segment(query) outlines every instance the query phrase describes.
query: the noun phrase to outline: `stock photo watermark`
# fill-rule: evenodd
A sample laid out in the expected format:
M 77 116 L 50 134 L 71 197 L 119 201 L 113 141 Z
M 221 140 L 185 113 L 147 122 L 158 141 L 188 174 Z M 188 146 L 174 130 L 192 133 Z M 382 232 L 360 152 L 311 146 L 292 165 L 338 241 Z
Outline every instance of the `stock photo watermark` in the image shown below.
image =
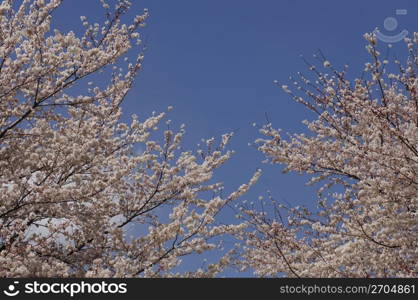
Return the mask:
M 104 281 L 92 283 L 83 281 L 79 282 L 73 282 L 69 283 L 65 282 L 40 282 L 36 281 L 28 282 L 19 285 L 19 281 L 14 281 L 13 284 L 9 284 L 6 289 L 3 290 L 3 294 L 9 297 L 14 297 L 20 294 L 32 295 L 41 294 L 54 294 L 67 295 L 71 297 L 81 294 L 127 294 L 127 283 L 109 283 Z
M 7 289 L 3 291 L 4 294 L 11 297 L 16 296 L 21 292 L 17 289 L 17 285 L 19 284 L 19 281 L 14 281 L 14 283 L 9 285 L 8 285 Z
M 394 35 L 388 35 L 383 33 L 378 29 L 374 29 L 374 33 L 379 40 L 382 41 L 386 43 L 396 43 L 403 40 L 407 36 L 409 32 L 405 29 L 402 30 L 398 33 Z M 398 27 L 398 22 L 397 18 L 390 16 L 391 17 L 386 17 L 383 23 L 384 27 L 386 31 L 391 32 L 395 31 Z M 396 16 L 404 16 L 408 14 L 407 9 L 396 9 L 395 14 L 396 12 Z

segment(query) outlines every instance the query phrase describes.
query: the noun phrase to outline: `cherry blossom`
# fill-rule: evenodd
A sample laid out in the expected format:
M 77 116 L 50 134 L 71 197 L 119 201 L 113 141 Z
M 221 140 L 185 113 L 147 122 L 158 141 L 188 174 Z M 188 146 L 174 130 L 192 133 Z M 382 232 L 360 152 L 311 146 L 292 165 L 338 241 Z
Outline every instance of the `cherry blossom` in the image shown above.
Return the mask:
M 113 1 L 100 1 L 105 17 L 103 24 L 91 23 L 87 15 L 80 17 L 85 32 L 79 36 L 74 31 L 62 32 L 51 27 L 53 11 L 60 8 L 62 0 L 15 1 L 3 0 L 0 6 L 0 277 L 59 277 L 214 276 L 228 265 L 230 254 L 200 270 L 178 275 L 174 270 L 185 255 L 204 252 L 219 247 L 214 238 L 242 230 L 244 225 L 216 225 L 217 214 L 225 205 L 244 194 L 260 175 L 258 170 L 250 181 L 223 198 L 219 192 L 222 185 L 211 180 L 214 172 L 230 158 L 233 152 L 226 149 L 231 134 L 207 141 L 208 146 L 197 152 L 181 150 L 185 130 L 183 126 L 177 131 L 172 130 L 168 122 L 162 136 L 158 126 L 166 116 L 162 113 L 143 118 L 133 115 L 130 122 L 122 122 L 121 104 L 130 90 L 143 61 L 143 53 L 140 30 L 149 14 L 146 10 L 126 22 L 131 3 L 125 0 Z M 101 73 L 100 82 L 92 75 Z
M 314 113 L 313 121 L 303 121 L 307 129 L 305 133 L 285 135 L 269 123 L 260 130 L 264 137 L 257 141 L 260 151 L 265 154 L 270 163 L 284 165 L 284 171 L 311 175 L 310 184 L 319 184 L 317 210 L 277 202 L 270 194 L 270 201 L 259 201 L 262 209 L 246 206 L 241 207 L 240 216 L 249 227 L 237 236 L 246 243 L 238 263 L 242 268 L 251 267 L 260 276 L 322 277 L 418 277 L 418 226 L 417 217 L 418 195 L 418 80 L 416 73 L 418 65 L 417 53 L 418 33 L 414 37 L 405 41 L 407 45 L 407 58 L 404 66 L 397 60 L 392 64 L 388 64 L 389 57 L 382 58 L 378 50 L 376 37 L 370 34 L 364 35 L 368 42 L 367 49 L 371 56 L 362 77 L 352 80 L 348 79 L 346 67 L 340 72 L 321 54 L 317 57 L 326 70 L 308 63 L 313 80 L 300 73 L 292 89 L 286 85 L 281 86 L 293 99 Z

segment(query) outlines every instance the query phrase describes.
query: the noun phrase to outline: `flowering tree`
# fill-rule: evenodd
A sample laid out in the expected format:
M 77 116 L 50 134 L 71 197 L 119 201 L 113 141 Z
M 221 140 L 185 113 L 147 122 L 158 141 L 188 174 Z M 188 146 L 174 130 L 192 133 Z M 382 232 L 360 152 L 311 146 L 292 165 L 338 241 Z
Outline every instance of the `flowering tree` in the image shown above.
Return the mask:
M 167 129 L 159 142 L 152 139 L 153 132 L 165 114 L 155 114 L 143 121 L 134 115 L 128 124 L 121 121 L 121 104 L 131 87 L 143 60 L 139 31 L 149 13 L 145 11 L 126 24 L 121 20 L 126 18 L 130 3 L 125 0 L 120 0 L 113 6 L 102 0 L 105 18 L 103 24 L 91 24 L 86 17 L 80 17 L 85 31 L 80 37 L 73 32 L 64 33 L 50 28 L 53 11 L 60 7 L 62 0 L 13 1 L 3 0 L 0 7 L 0 277 L 36 276 L 119 277 L 144 276 L 173 276 L 172 269 L 180 263 L 180 257 L 192 253 L 199 253 L 217 247 L 210 239 L 240 229 L 243 225 L 215 225 L 215 217 L 222 207 L 245 192 L 257 179 L 259 171 L 252 179 L 227 197 L 220 197 L 221 184 L 210 182 L 214 170 L 221 166 L 233 154 L 225 148 L 232 134 L 224 134 L 217 147 L 213 139 L 207 140 L 207 146 L 197 154 L 190 152 L 179 152 L 184 131 L 183 127 L 177 132 Z M 213 276 L 229 262 L 225 257 L 218 262 L 207 266 L 207 270 L 180 274 L 184 276 Z M 100 88 L 87 81 L 100 71 Z M 131 51 L 137 51 L 136 59 L 129 61 Z M 135 231 L 134 237 L 126 237 L 128 230 Z
M 293 171 L 305 174 L 312 174 L 311 184 L 322 182 L 317 211 L 303 207 L 293 207 L 275 202 L 273 210 L 257 211 L 250 207 L 242 207 L 243 217 L 252 230 L 243 231 L 239 236 L 246 241 L 242 265 L 252 267 L 259 276 L 322 277 L 418 277 L 418 225 L 417 218 L 418 190 L 418 80 L 416 72 L 418 65 L 416 46 L 418 42 L 418 33 L 412 39 L 406 39 L 409 56 L 404 66 L 398 61 L 389 65 L 387 59 L 383 59 L 377 49 L 377 41 L 374 35 L 365 35 L 373 62 L 367 63 L 362 77 L 351 81 L 347 79 L 347 69 L 338 72 L 323 55 L 317 56 L 327 71 L 308 63 L 310 69 L 313 73 L 313 80 L 300 73 L 294 89 L 284 85 L 283 89 L 297 102 L 302 104 L 316 115 L 313 121 L 303 121 L 310 133 L 290 135 L 287 139 L 269 123 L 260 130 L 266 137 L 258 140 L 259 148 L 272 164 L 285 164 L 284 172 Z

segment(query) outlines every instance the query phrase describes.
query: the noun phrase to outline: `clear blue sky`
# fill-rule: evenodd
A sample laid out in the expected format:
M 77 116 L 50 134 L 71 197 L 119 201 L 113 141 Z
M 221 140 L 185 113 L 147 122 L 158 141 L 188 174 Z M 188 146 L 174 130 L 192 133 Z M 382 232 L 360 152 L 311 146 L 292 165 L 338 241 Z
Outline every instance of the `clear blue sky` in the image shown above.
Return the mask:
M 275 197 L 296 204 L 314 205 L 316 200 L 314 189 L 304 185 L 306 178 L 293 174 L 281 174 L 279 166 L 262 165 L 263 156 L 247 144 L 260 136 L 251 123 L 264 124 L 266 111 L 274 126 L 286 131 L 297 132 L 304 130 L 300 120 L 312 117 L 303 107 L 295 103 L 272 82 L 276 79 L 284 83 L 298 71 L 306 71 L 306 67 L 300 58 L 301 54 L 313 61 L 312 54 L 320 48 L 336 67 L 349 63 L 354 74 L 360 74 L 363 65 L 368 59 L 362 35 L 379 27 L 385 34 L 394 35 L 405 29 L 418 32 L 418 1 L 354 1 L 262 0 L 258 1 L 240 0 L 164 0 L 140 0 L 135 2 L 135 8 L 149 8 L 151 16 L 144 31 L 148 39 L 144 67 L 124 106 L 126 114 L 148 115 L 153 111 L 165 111 L 168 105 L 175 106 L 169 117 L 173 122 L 173 128 L 185 122 L 187 126 L 186 148 L 192 148 L 203 138 L 217 137 L 232 130 L 238 130 L 230 147 L 236 150 L 236 156 L 218 172 L 217 179 L 224 182 L 229 191 L 247 181 L 258 166 L 264 168 L 264 173 L 257 186 L 244 198 L 256 201 L 257 197 L 269 189 Z M 79 15 L 91 16 L 100 13 L 94 1 L 73 0 L 65 3 L 67 9 L 56 12 L 60 17 L 58 23 L 65 22 L 64 28 L 72 28 L 73 24 L 79 24 Z M 384 20 L 388 17 L 395 17 L 399 26 L 390 32 L 384 29 Z M 396 15 L 396 9 L 407 9 L 407 15 Z M 401 53 L 404 46 L 401 41 L 393 48 Z
M 246 146 L 258 136 L 257 130 L 250 125 L 254 122 L 265 123 L 265 111 L 274 125 L 288 131 L 301 131 L 302 127 L 300 121 L 311 116 L 303 107 L 295 103 L 272 82 L 276 79 L 285 82 L 298 71 L 306 71 L 306 67 L 298 55 L 302 54 L 310 59 L 319 47 L 336 67 L 348 63 L 359 75 L 363 64 L 368 59 L 362 34 L 380 27 L 384 33 L 393 34 L 385 31 L 383 25 L 385 17 L 396 17 L 399 31 L 405 28 L 412 32 L 418 29 L 418 1 L 339 1 L 263 0 L 257 1 L 239 0 L 219 0 L 203 1 L 184 0 L 172 1 L 144 0 L 138 2 L 149 9 L 151 14 L 146 31 L 149 46 L 143 70 L 126 106 L 129 110 L 139 112 L 160 111 L 172 104 L 175 108 L 171 116 L 174 124 L 185 123 L 188 128 L 188 141 L 193 144 L 203 137 L 218 136 L 227 131 L 239 129 L 231 147 L 238 152 L 222 171 L 226 185 L 232 187 L 245 182 L 256 167 L 264 166 L 265 172 L 258 185 L 256 194 L 270 188 L 275 196 L 285 198 L 289 201 L 308 203 L 315 197 L 311 189 L 303 185 L 305 179 L 295 175 L 282 175 L 278 166 L 272 168 L 261 164 L 262 157 L 254 148 Z M 395 9 L 408 9 L 408 15 L 396 16 Z

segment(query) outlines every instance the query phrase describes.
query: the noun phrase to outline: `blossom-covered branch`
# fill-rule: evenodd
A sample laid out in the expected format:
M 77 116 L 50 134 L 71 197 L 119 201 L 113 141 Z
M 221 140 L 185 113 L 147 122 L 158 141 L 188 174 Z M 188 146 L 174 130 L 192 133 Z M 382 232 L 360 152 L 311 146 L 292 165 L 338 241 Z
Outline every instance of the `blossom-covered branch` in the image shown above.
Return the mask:
M 347 79 L 347 69 L 339 72 L 321 53 L 317 57 L 323 66 L 307 64 L 313 75 L 309 77 L 299 73 L 299 79 L 294 80 L 294 88 L 287 85 L 281 86 L 295 101 L 302 104 L 316 115 L 313 121 L 303 121 L 309 132 L 285 136 L 270 124 L 263 127 L 260 132 L 266 137 L 258 140 L 259 150 L 263 152 L 271 163 L 285 165 L 284 172 L 292 171 L 312 175 L 311 184 L 322 183 L 317 210 L 275 203 L 272 209 L 259 212 L 249 207 L 242 207 L 243 217 L 252 230 L 242 232 L 240 238 L 246 241 L 243 265 L 252 267 L 260 276 L 275 276 L 281 274 L 294 277 L 416 277 L 418 273 L 418 227 L 417 216 L 418 194 L 418 81 L 416 73 L 418 65 L 416 45 L 418 41 L 418 33 L 411 39 L 406 39 L 407 55 L 406 66 L 397 60 L 392 64 L 378 52 L 376 36 L 365 34 L 372 62 L 366 64 L 363 76 L 354 80 Z
M 132 86 L 143 60 L 140 30 L 149 14 L 146 10 L 125 23 L 131 3 L 125 0 L 113 1 L 114 6 L 100 0 L 105 18 L 102 24 L 91 24 L 85 16 L 80 17 L 85 32 L 80 37 L 72 31 L 65 33 L 51 27 L 53 11 L 60 8 L 62 1 L 56 0 L 17 1 L 3 0 L 0 5 L 0 276 L 7 277 L 31 276 L 86 277 L 181 276 L 171 271 L 181 262 L 181 257 L 193 253 L 200 253 L 217 247 L 212 238 L 239 231 L 243 225 L 216 225 L 215 220 L 217 214 L 225 205 L 247 191 L 249 185 L 244 185 L 227 197 L 220 197 L 221 184 L 212 182 L 213 172 L 227 161 L 233 153 L 225 149 L 232 134 L 225 134 L 218 146 L 203 154 L 180 150 L 185 131 L 183 126 L 177 133 L 167 127 L 160 141 L 154 139 L 158 125 L 164 117 L 164 113 L 141 119 L 134 115 L 129 123 L 121 122 L 121 104 Z M 228 255 L 216 263 L 208 266 L 204 276 L 213 276 L 228 264 Z M 191 272 L 182 276 L 203 276 L 202 271 Z M 100 73 L 100 84 L 93 85 L 94 75 Z M 254 183 L 259 175 L 258 171 L 250 183 Z

